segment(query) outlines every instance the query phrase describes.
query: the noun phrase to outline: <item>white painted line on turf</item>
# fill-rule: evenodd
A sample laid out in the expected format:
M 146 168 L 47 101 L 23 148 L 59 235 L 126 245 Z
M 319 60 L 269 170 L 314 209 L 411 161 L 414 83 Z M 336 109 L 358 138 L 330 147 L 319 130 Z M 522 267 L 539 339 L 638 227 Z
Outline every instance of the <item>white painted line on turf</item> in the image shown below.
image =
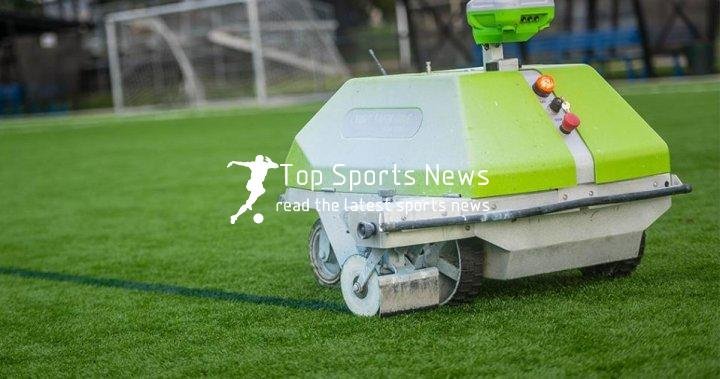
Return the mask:
M 205 118 L 244 116 L 255 115 L 266 110 L 256 110 L 193 111 L 195 112 L 179 111 L 157 113 L 152 115 L 112 116 L 105 118 L 94 118 L 85 119 L 81 116 L 77 117 L 65 117 L 49 119 L 35 120 L 30 119 L 20 121 L 14 119 L 10 125 L 0 125 L 0 133 L 25 134 L 52 131 L 74 130 L 101 127 L 121 125 L 127 123 L 183 120 Z M 310 112 L 317 107 L 304 107 L 295 109 L 282 109 L 274 114 L 287 115 L 306 113 Z
M 682 94 L 703 93 L 720 92 L 720 87 L 716 88 L 701 87 L 691 88 L 679 88 L 668 86 L 668 87 L 636 89 L 619 89 L 618 92 L 623 95 L 648 95 L 671 94 Z

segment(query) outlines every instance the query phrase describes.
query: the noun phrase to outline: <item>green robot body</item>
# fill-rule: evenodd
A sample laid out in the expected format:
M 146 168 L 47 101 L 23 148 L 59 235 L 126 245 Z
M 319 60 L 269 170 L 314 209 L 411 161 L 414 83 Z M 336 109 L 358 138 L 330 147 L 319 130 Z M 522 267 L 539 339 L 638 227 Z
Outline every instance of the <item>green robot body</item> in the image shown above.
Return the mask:
M 477 294 L 484 278 L 505 280 L 577 268 L 586 276 L 628 276 L 639 263 L 645 248 L 645 230 L 671 207 L 671 195 L 691 192 L 691 188 L 670 172 L 669 147 L 628 103 L 591 67 L 579 64 L 520 66 L 517 59 L 504 59 L 501 45 L 505 42 L 524 42 L 549 25 L 554 16 L 553 0 L 474 0 L 468 3 L 468 17 L 476 42 L 483 47 L 484 67 L 456 70 L 360 78 L 347 81 L 297 135 L 286 158 L 287 189 L 281 200 L 287 203 L 303 203 L 318 211 L 319 219 L 310 231 L 309 254 L 314 273 L 322 285 L 339 285 L 348 308 L 356 314 L 367 317 L 472 300 Z

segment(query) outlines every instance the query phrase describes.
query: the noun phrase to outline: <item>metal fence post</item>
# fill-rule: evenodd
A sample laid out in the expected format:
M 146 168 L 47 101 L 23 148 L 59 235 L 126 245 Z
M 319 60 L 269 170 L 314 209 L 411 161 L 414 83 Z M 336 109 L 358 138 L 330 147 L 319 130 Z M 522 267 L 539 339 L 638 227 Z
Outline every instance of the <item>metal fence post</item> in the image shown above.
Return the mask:
M 261 33 L 259 15 L 257 0 L 247 0 L 248 14 L 248 18 L 252 48 L 252 56 L 254 72 L 256 96 L 259 103 L 265 103 L 267 99 L 266 77 L 262 47 Z
M 115 112 L 121 112 L 124 106 L 123 99 L 122 81 L 117 41 L 116 28 L 113 19 L 109 19 L 105 22 L 108 58 L 111 81 L 111 88 L 114 108 Z
M 399 45 L 400 65 L 402 69 L 407 70 L 411 68 L 411 51 L 409 26 L 407 8 L 405 3 L 401 1 L 396 1 L 395 4 L 398 39 Z

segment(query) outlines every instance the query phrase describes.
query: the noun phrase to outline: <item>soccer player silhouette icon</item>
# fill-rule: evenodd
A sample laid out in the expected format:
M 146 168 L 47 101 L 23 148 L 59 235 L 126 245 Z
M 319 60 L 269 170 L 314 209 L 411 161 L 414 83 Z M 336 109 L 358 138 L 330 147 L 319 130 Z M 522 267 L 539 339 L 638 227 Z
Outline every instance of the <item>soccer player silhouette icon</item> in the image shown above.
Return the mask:
M 242 166 L 251 169 L 251 175 L 246 185 L 246 189 L 250 192 L 249 196 L 246 202 L 239 208 L 238 212 L 230 217 L 230 223 L 234 225 L 239 216 L 248 210 L 252 210 L 252 207 L 259 197 L 266 192 L 263 183 L 270 169 L 276 169 L 280 167 L 277 163 L 273 162 L 269 157 L 261 155 L 257 155 L 254 161 L 247 162 L 237 161 L 232 161 L 228 163 L 227 168 L 234 166 Z M 256 214 L 254 218 L 256 223 L 261 223 L 263 218 L 261 214 Z

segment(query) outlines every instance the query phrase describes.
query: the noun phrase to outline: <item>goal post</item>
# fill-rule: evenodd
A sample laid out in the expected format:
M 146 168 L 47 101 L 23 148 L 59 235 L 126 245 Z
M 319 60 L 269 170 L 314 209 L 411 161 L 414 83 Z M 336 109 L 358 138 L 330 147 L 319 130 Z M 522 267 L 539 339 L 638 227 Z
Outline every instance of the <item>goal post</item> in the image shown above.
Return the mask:
M 274 100 L 295 101 L 322 96 L 333 90 L 349 76 L 349 71 L 334 42 L 334 36 L 337 26 L 327 5 L 311 0 L 200 0 L 114 13 L 106 17 L 105 24 L 114 109 L 118 112 L 131 108 L 160 106 L 171 107 L 194 106 L 222 102 L 237 103 L 242 101 L 262 104 Z

